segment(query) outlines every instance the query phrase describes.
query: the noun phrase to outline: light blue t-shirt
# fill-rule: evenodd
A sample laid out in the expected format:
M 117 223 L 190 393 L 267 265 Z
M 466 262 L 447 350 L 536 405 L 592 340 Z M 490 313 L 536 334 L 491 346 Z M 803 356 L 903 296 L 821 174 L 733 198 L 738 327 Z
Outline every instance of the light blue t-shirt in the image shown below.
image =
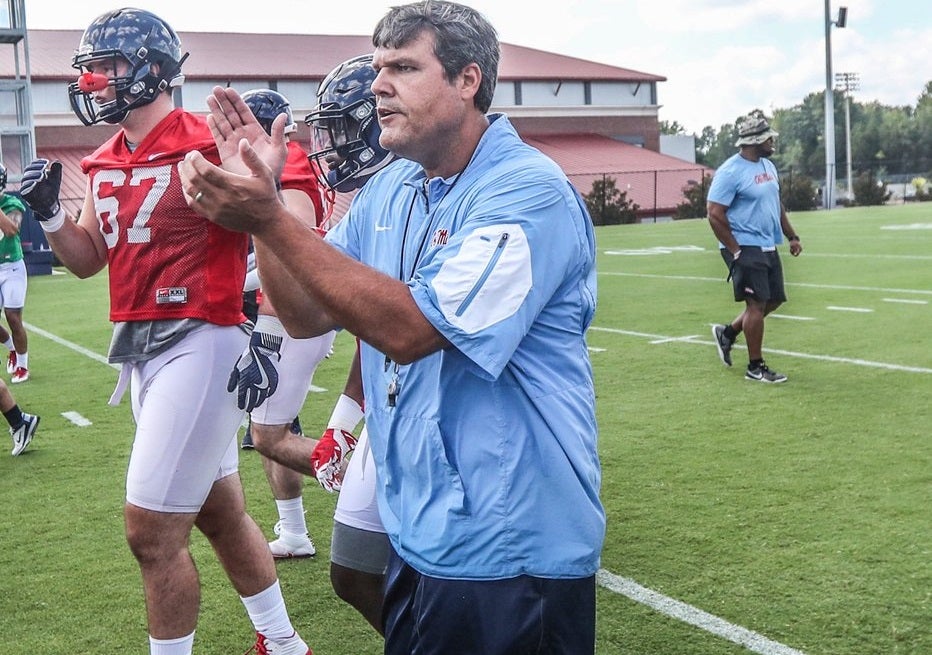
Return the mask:
M 708 200 L 726 206 L 726 215 L 733 234 L 738 244 L 744 246 L 774 247 L 784 242 L 780 223 L 781 203 L 777 170 L 770 160 L 762 157 L 756 162 L 749 161 L 737 153 L 725 161 L 715 172 L 708 193 Z
M 378 497 L 381 519 L 396 551 L 409 565 L 430 576 L 464 579 L 502 579 L 524 574 L 553 578 L 587 577 L 598 569 L 606 521 L 599 495 L 601 474 L 598 460 L 593 378 L 585 338 L 596 304 L 594 231 L 582 200 L 555 163 L 522 142 L 504 115 L 490 115 L 491 123 L 467 168 L 457 177 L 427 180 L 421 165 L 401 159 L 373 177 L 354 199 L 348 216 L 329 232 L 326 239 L 352 257 L 406 282 L 422 313 L 453 345 L 400 368 L 366 343 L 361 348 L 367 424 L 378 473 Z M 400 389 L 394 408 L 388 405 L 388 386 L 396 375 Z

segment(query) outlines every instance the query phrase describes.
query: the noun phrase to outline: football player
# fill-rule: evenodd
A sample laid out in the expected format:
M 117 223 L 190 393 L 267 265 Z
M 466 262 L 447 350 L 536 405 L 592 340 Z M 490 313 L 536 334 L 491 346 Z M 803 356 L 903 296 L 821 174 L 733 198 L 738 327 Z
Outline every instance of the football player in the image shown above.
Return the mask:
M 326 490 L 340 490 L 335 511 L 331 545 L 331 583 L 338 596 L 357 610 L 382 635 L 382 587 L 390 546 L 379 516 L 376 498 L 376 473 L 365 428 L 356 443 L 353 437 L 356 425 L 363 419 L 363 395 L 358 348 L 348 375 L 345 388 L 334 409 L 327 428 L 311 457 L 312 472 Z M 304 118 L 312 130 L 312 158 L 317 162 L 322 182 L 334 192 L 351 193 L 363 186 L 371 177 L 395 160 L 395 156 L 379 144 L 380 129 L 376 113 L 376 99 L 370 87 L 377 74 L 372 67 L 372 55 L 368 54 L 349 59 L 333 69 L 318 88 L 318 107 Z M 346 465 L 345 458 L 355 449 L 359 452 Z
M 336 332 L 308 339 L 293 339 L 285 331 L 277 318 L 270 299 L 261 293 L 260 287 L 257 318 L 250 344 L 234 368 L 229 381 L 230 391 L 237 391 L 239 406 L 250 413 L 250 433 L 253 445 L 263 456 L 263 466 L 275 499 L 279 517 L 275 532 L 279 536 L 268 545 L 275 558 L 303 558 L 315 555 L 316 548 L 308 533 L 302 494 L 305 476 L 264 456 L 292 430 L 295 418 L 303 406 L 317 366 L 330 352 Z M 297 142 L 288 138 L 288 159 L 281 178 L 281 198 L 311 227 L 317 227 L 324 219 L 323 201 L 316 175 L 306 153 Z M 297 129 L 289 102 L 282 94 L 270 89 L 254 89 L 243 94 L 244 100 L 261 125 L 268 131 L 278 114 L 286 114 L 285 134 L 291 135 Z M 303 439 L 298 429 L 297 438 Z
M 389 551 L 389 543 L 379 517 L 375 493 L 376 475 L 365 428 L 357 440 L 354 434 L 363 417 L 363 395 L 357 350 L 344 390 L 336 404 L 321 439 L 316 443 L 285 431 L 264 446 L 264 455 L 296 471 L 316 477 L 325 490 L 340 492 L 335 513 L 331 547 L 331 583 L 339 597 L 354 607 L 381 635 L 382 584 Z M 371 54 L 344 61 L 328 74 L 318 89 L 318 105 L 304 120 L 312 129 L 311 159 L 315 162 L 321 186 L 333 192 L 351 193 L 395 159 L 394 155 L 380 146 L 378 140 L 380 131 L 375 112 L 375 99 L 370 87 L 375 77 Z M 359 453 L 349 458 L 354 449 Z
M 189 655 L 192 651 L 200 597 L 199 579 L 189 548 L 190 533 L 195 526 L 206 536 L 245 606 L 257 634 L 255 652 L 282 655 L 310 655 L 311 651 L 290 623 L 273 559 L 261 530 L 247 514 L 238 470 L 236 434 L 244 414 L 226 388 L 230 370 L 249 340 L 241 308 L 247 249 L 247 236 L 217 227 L 189 206 L 179 180 L 178 164 L 187 152 L 197 149 L 207 160 L 219 162 L 219 154 L 205 118 L 174 107 L 172 91 L 183 83 L 182 65 L 186 57 L 177 34 L 166 22 L 148 11 L 126 8 L 103 13 L 85 30 L 72 61 L 81 74 L 67 89 L 73 111 L 84 124 L 110 123 L 122 129 L 81 162 L 89 183 L 79 220 L 67 218 L 59 202 L 61 163 L 36 160 L 25 169 L 20 193 L 35 212 L 58 259 L 82 279 L 109 268 L 110 319 L 115 326 L 108 359 L 123 366 L 111 403 L 116 403 L 129 383 L 136 427 L 127 473 L 124 515 L 127 540 L 142 572 L 151 654 Z
M 25 302 L 28 276 L 20 238 L 20 231 L 25 207 L 19 198 L 5 192 L 8 176 L 7 168 L 0 162 L 0 305 L 10 326 L 9 333 L 0 326 L 0 340 L 8 349 L 7 371 L 11 376 L 11 383 L 16 384 L 29 380 L 28 359 L 28 338 L 23 323 L 22 313 Z

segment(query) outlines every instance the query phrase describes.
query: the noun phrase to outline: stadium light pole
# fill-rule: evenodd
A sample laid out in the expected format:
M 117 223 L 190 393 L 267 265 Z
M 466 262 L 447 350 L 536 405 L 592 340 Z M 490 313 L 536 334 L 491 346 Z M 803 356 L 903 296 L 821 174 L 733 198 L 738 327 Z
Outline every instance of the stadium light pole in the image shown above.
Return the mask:
M 847 182 L 847 199 L 852 201 L 854 197 L 853 190 L 851 142 L 850 107 L 850 93 L 859 89 L 859 77 L 858 73 L 847 73 L 835 73 L 835 80 L 842 86 L 845 96 L 845 110 L 846 144 Z
M 831 28 L 833 24 L 840 28 L 845 28 L 847 16 L 847 7 L 840 7 L 837 19 L 832 21 L 830 0 L 825 0 L 825 38 L 826 60 L 825 115 L 824 137 L 826 174 L 823 195 L 823 206 L 826 210 L 834 207 L 835 174 L 834 105 L 831 40 Z

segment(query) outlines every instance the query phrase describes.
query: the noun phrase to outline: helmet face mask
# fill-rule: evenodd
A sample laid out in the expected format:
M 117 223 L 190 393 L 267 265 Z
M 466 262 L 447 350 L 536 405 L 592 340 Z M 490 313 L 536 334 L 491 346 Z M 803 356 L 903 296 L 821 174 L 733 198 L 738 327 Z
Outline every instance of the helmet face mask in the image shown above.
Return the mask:
M 97 18 L 85 31 L 72 60 L 72 66 L 83 73 L 78 80 L 68 85 L 70 105 L 77 117 L 86 125 L 92 125 L 102 121 L 113 124 L 122 122 L 131 110 L 150 103 L 160 94 L 182 84 L 181 66 L 188 54 L 182 55 L 180 41 L 170 26 L 149 11 L 127 8 L 106 13 Z M 108 87 L 113 89 L 113 99 L 99 104 L 94 96 Z
M 395 156 L 380 146 L 378 140 L 381 132 L 375 112 L 376 102 L 370 86 L 377 73 L 371 66 L 372 55 L 364 55 L 342 63 L 328 75 L 318 89 L 318 107 L 305 117 L 305 123 L 312 127 L 311 157 L 321 172 L 321 182 L 337 192 L 346 192 L 361 187 L 369 177 L 392 161 Z

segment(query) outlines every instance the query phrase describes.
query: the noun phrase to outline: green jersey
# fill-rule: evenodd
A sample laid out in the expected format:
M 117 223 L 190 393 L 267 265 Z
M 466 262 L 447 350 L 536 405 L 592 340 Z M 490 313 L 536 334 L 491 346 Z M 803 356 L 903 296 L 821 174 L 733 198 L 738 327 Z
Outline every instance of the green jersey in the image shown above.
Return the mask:
M 0 239 L 0 263 L 16 262 L 23 259 L 23 253 L 19 234 L 9 237 L 3 236 Z M 19 198 L 3 193 L 0 197 L 0 209 L 6 214 L 16 211 L 18 211 L 25 216 L 25 207 Z

